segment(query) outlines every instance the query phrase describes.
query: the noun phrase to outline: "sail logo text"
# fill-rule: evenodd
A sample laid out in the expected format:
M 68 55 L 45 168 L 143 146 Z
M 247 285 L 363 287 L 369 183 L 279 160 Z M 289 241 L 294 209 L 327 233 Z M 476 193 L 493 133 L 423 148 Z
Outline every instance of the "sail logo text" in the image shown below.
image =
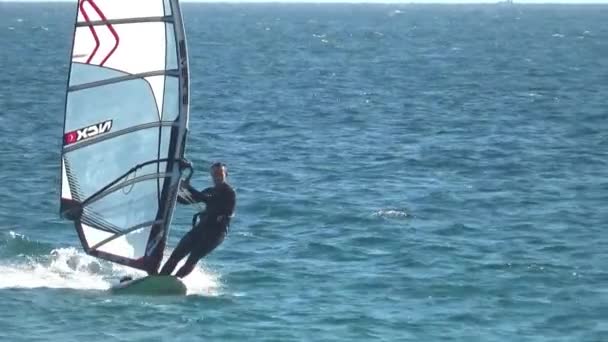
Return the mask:
M 99 123 L 83 128 L 74 131 L 68 132 L 64 134 L 64 144 L 67 145 L 81 141 L 110 131 L 112 127 L 112 120 L 109 120 Z

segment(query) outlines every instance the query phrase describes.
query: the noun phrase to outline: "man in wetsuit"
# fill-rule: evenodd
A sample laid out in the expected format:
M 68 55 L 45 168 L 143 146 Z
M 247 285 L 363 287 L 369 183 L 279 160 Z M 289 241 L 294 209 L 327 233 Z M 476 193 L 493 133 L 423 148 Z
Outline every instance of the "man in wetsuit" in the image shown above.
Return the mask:
M 223 242 L 234 211 L 236 199 L 235 193 L 231 186 L 226 182 L 227 168 L 223 163 L 216 163 L 211 166 L 210 172 L 215 186 L 199 191 L 195 190 L 187 181 L 182 184 L 189 193 L 189 196 L 178 196 L 178 202 L 182 204 L 189 204 L 197 202 L 202 202 L 206 204 L 206 210 L 196 215 L 193 221 L 193 227 L 180 241 L 160 272 L 161 275 L 170 275 L 179 261 L 189 254 L 187 261 L 177 272 L 175 276 L 182 278 L 188 275 L 194 268 L 197 262 L 216 248 Z M 199 216 L 199 222 L 196 224 L 196 216 Z

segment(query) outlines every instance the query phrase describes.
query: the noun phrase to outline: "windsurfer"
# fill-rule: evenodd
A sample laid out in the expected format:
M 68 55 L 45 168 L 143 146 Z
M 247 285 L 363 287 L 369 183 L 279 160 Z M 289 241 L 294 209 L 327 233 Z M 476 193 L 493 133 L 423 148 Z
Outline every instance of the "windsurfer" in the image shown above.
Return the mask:
M 190 274 L 199 260 L 207 255 L 221 244 L 226 236 L 229 225 L 234 212 L 236 201 L 235 190 L 226 182 L 227 174 L 227 166 L 222 163 L 214 163 L 209 170 L 215 186 L 198 191 L 191 186 L 188 180 L 182 182 L 182 187 L 186 190 L 178 195 L 178 203 L 187 204 L 202 202 L 206 204 L 206 210 L 200 212 L 193 217 L 192 229 L 182 238 L 169 258 L 160 271 L 160 275 L 170 275 L 179 261 L 189 254 L 187 261 L 177 272 L 175 276 L 182 278 Z

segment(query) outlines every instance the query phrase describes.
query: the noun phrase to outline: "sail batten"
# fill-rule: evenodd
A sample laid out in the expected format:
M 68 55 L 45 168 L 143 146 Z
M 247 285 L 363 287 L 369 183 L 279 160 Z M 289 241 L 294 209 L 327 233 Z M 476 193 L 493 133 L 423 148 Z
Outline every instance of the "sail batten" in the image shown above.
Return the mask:
M 68 89 L 69 92 L 73 92 L 90 88 L 102 86 L 131 80 L 138 79 L 155 76 L 168 76 L 179 77 L 178 70 L 174 69 L 164 70 L 151 71 L 134 74 L 120 76 L 111 78 L 84 83 L 71 86 Z
M 131 24 L 135 23 L 156 22 L 172 22 L 174 21 L 172 16 L 158 16 L 156 17 L 150 17 L 128 18 L 120 19 L 100 20 L 80 22 L 76 23 L 76 27 L 91 26 L 113 25 L 120 24 Z
M 189 77 L 185 37 L 178 0 L 78 0 L 65 105 L 61 171 L 61 214 L 73 221 L 84 250 L 92 256 L 155 273 L 162 257 L 175 204 L 178 184 L 181 177 L 180 162 L 183 158 L 187 131 L 189 101 L 184 101 Z

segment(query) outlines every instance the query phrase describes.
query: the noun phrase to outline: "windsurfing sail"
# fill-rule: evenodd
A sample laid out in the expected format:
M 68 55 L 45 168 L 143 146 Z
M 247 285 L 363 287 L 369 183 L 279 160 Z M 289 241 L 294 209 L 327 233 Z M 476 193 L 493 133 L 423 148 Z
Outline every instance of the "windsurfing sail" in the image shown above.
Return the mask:
M 64 129 L 61 159 L 61 190 L 60 211 L 63 216 L 73 221 L 84 250 L 91 255 L 155 274 L 162 258 L 176 199 L 181 172 L 180 162 L 183 158 L 188 127 L 189 95 L 189 76 L 185 34 L 178 0 L 78 0 L 65 107 Z

